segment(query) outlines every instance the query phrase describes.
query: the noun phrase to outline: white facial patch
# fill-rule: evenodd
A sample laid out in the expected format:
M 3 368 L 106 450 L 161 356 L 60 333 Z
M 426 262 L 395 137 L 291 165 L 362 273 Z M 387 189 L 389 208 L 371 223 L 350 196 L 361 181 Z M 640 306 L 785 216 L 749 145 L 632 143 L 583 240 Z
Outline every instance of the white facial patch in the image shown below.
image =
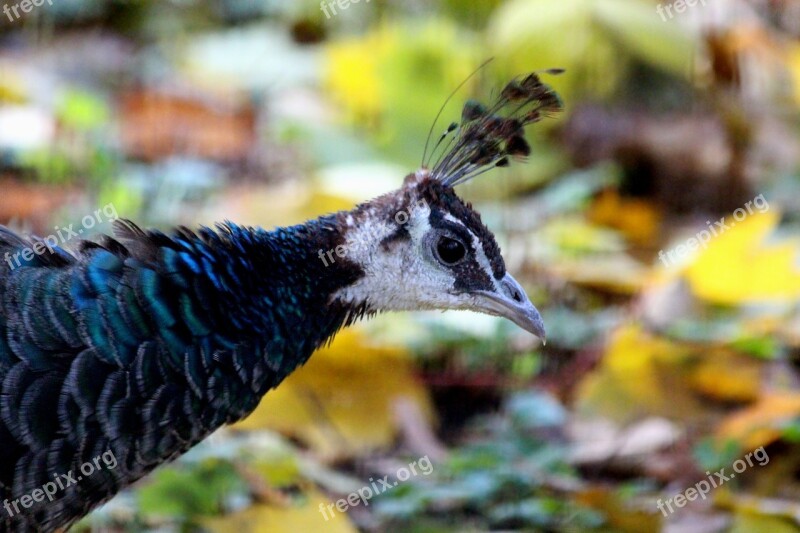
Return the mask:
M 405 217 L 397 216 L 393 222 L 378 221 L 378 217 L 367 215 L 361 223 L 353 225 L 346 235 L 346 259 L 359 265 L 366 274 L 355 283 L 342 289 L 333 295 L 333 299 L 355 304 L 368 302 L 370 309 L 378 310 L 451 309 L 465 307 L 470 300 L 465 296 L 455 294 L 453 288 L 455 280 L 451 272 L 432 260 L 423 248 L 424 237 L 432 229 L 429 222 L 430 208 L 427 204 L 414 204 Z M 380 243 L 397 232 L 399 228 L 405 228 L 411 238 L 401 239 L 387 248 Z

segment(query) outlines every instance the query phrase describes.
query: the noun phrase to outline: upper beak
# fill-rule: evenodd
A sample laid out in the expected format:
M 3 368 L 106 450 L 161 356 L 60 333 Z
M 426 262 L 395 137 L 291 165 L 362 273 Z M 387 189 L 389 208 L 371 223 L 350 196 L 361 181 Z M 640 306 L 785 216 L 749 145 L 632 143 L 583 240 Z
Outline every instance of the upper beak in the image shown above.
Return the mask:
M 546 343 L 546 337 L 544 325 L 541 315 L 533 305 L 520 285 L 511 275 L 506 274 L 500 282 L 500 291 L 477 291 L 473 293 L 476 298 L 478 310 L 485 313 L 506 318 L 512 321 L 525 330 L 534 334 Z

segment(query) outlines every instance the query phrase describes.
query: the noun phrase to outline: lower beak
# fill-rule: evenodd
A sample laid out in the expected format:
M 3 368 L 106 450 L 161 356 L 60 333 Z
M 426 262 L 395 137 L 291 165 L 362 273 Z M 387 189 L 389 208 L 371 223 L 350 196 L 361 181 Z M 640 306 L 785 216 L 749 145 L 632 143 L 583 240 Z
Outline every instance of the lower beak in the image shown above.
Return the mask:
M 500 289 L 496 291 L 477 291 L 473 293 L 475 297 L 478 311 L 508 319 L 527 331 L 534 334 L 546 344 L 546 337 L 544 325 L 541 315 L 528 298 L 525 292 L 516 280 L 507 273 L 500 282 Z

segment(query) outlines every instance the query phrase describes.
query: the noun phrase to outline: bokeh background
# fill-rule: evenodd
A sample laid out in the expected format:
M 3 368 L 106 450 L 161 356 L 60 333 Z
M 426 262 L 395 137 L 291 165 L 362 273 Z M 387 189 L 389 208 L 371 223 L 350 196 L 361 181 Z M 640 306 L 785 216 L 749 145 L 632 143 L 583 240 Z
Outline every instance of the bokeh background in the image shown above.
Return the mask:
M 418 167 L 429 128 L 448 94 L 487 58 L 494 58 L 446 105 L 436 134 L 455 118 L 467 97 L 488 97 L 513 76 L 553 66 L 567 69 L 561 76 L 544 76 L 565 101 L 565 112 L 530 129 L 533 152 L 527 163 L 493 171 L 458 190 L 478 207 L 501 243 L 509 267 L 543 314 L 549 332 L 546 346 L 507 322 L 467 313 L 388 314 L 347 331 L 265 399 L 251 418 L 219 432 L 175 463 L 160 469 L 83 521 L 77 531 L 352 532 L 572 531 L 787 532 L 800 530 L 800 160 L 800 3 L 795 0 L 699 0 L 656 3 L 652 0 L 365 0 L 321 5 L 315 0 L 136 1 L 54 0 L 12 16 L 17 0 L 2 0 L 12 14 L 0 14 L 0 224 L 46 236 L 111 203 L 118 215 L 151 227 L 209 224 L 226 219 L 270 228 L 346 208 L 399 186 L 404 175 Z M 326 520 L 318 509 L 424 456 L 431 460 L 433 473 L 417 475 L 368 502 Z M 669 514 L 656 505 L 760 448 L 770 459 Z M 730 227 L 694 250 L 686 241 L 724 217 Z M 740 217 L 747 201 L 759 208 Z M 110 231 L 106 220 L 92 231 Z

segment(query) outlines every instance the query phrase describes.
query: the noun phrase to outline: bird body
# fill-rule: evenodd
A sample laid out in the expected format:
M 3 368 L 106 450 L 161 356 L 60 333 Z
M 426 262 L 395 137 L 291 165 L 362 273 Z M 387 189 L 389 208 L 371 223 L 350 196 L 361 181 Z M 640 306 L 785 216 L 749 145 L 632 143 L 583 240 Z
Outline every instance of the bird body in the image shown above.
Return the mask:
M 0 442 L 5 453 L 0 466 L 0 501 L 9 500 L 13 515 L 0 512 L 0 523 L 29 531 L 32 524 L 61 523 L 61 516 L 78 516 L 159 465 L 184 452 L 222 424 L 234 422 L 250 413 L 265 393 L 308 359 L 313 351 L 364 310 L 357 305 L 329 304 L 329 296 L 358 277 L 358 267 L 344 261 L 324 267 L 316 250 L 339 246 L 341 215 L 324 217 L 300 226 L 267 231 L 228 224 L 194 233 L 184 229 L 171 236 L 156 232 L 145 232 L 128 222 L 117 224 L 117 237 L 84 244 L 74 258 L 61 250 L 39 256 L 18 268 L 0 273 L 0 285 L 4 298 L 0 319 Z M 48 483 L 53 473 L 67 473 L 110 450 L 119 464 L 68 488 L 52 502 L 39 503 L 33 515 L 12 501 Z M 31 245 L 6 230 L 0 236 L 0 255 Z
M 103 236 L 96 242 L 82 241 L 73 253 L 52 246 L 16 267 L 0 262 L 0 475 L 0 531 L 48 531 L 66 527 L 156 467 L 179 456 L 216 429 L 247 416 L 264 396 L 341 329 L 366 315 L 384 311 L 424 309 L 469 309 L 507 317 L 542 337 L 542 320 L 518 284 L 507 274 L 499 248 L 477 213 L 457 196 L 447 176 L 460 183 L 474 171 L 519 150 L 519 133 L 525 121 L 505 126 L 495 139 L 490 134 L 497 120 L 493 112 L 476 115 L 472 109 L 455 146 L 439 166 L 409 175 L 400 189 L 344 212 L 324 216 L 301 225 L 269 231 L 227 223 L 194 232 L 182 227 L 169 234 L 143 230 L 128 221 L 115 221 L 114 237 Z M 36 245 L 4 228 L 0 230 L 0 258 Z M 475 146 L 458 145 L 465 138 Z

